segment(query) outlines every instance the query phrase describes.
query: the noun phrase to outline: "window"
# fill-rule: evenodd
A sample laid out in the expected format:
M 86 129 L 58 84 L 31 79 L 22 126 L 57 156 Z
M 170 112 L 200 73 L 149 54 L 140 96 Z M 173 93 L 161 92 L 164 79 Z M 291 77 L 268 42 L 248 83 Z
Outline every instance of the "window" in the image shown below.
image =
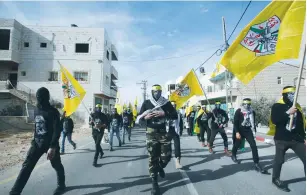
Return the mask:
M 212 92 L 212 86 L 207 86 L 207 90 L 208 92 Z
M 24 47 L 27 48 L 29 47 L 29 42 L 24 42 Z
M 107 49 L 106 57 L 109 61 L 109 51 Z
M 77 81 L 88 81 L 88 72 L 74 72 L 74 76 Z
M 89 44 L 87 43 L 77 43 L 75 46 L 75 53 L 89 53 Z
M 50 72 L 49 73 L 49 77 L 48 81 L 58 81 L 58 72 L 54 71 Z
M 110 80 L 109 82 L 109 76 L 106 75 L 106 85 L 109 85 Z
M 8 29 L 0 29 L 0 50 L 9 50 L 10 42 L 10 30 Z
M 281 85 L 282 83 L 282 78 L 281 77 L 277 77 L 277 84 Z
M 21 76 L 26 76 L 26 72 L 25 71 L 21 71 Z
M 43 48 L 47 48 L 47 43 L 40 43 L 40 47 Z

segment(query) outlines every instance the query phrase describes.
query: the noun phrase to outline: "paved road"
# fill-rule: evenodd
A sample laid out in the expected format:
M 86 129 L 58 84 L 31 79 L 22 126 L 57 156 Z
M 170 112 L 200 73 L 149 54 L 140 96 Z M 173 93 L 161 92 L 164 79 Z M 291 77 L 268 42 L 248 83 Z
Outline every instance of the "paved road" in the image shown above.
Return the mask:
M 212 195 L 272 195 L 301 195 L 306 194 L 306 183 L 303 171 L 303 166 L 299 159 L 290 150 L 287 154 L 287 161 L 283 167 L 282 175 L 282 179 L 288 181 L 291 192 L 287 193 L 282 192 L 271 185 L 271 175 L 261 175 L 253 170 L 252 155 L 248 147 L 247 152 L 238 155 L 238 159 L 243 159 L 242 164 L 238 165 L 233 163 L 229 157 L 225 157 L 222 152 L 223 149 L 221 137 L 217 137 L 215 150 L 216 154 L 210 155 L 207 148 L 201 148 L 195 137 L 183 136 L 181 140 L 183 170 L 179 171 L 175 169 L 174 159 L 166 168 L 166 179 L 160 179 L 161 192 L 166 195 L 188 195 L 186 194 L 199 195 L 207 194 Z M 150 194 L 151 185 L 148 176 L 148 165 L 147 152 L 145 146 L 145 141 L 144 130 L 137 129 L 133 131 L 132 141 L 120 148 L 115 147 L 113 152 L 105 151 L 105 157 L 99 161 L 99 167 L 96 168 L 91 165 L 92 163 L 94 148 L 91 137 L 87 137 L 78 142 L 78 149 L 74 151 L 68 151 L 62 158 L 66 173 L 66 183 L 68 188 L 65 195 L 99 195 L 103 194 L 124 195 Z M 48 195 L 52 193 L 56 185 L 56 175 L 49 162 L 45 160 L 46 156 L 44 155 L 33 172 L 24 190 L 23 195 Z M 0 173 L 0 195 L 6 195 L 13 184 L 21 165 L 19 165 Z M 270 173 L 272 172 L 272 162 L 274 155 L 274 146 L 258 142 L 259 152 L 263 165 L 267 167 Z M 109 145 L 103 144 L 102 148 L 107 149 Z M 116 146 L 117 142 L 116 137 L 114 142 Z

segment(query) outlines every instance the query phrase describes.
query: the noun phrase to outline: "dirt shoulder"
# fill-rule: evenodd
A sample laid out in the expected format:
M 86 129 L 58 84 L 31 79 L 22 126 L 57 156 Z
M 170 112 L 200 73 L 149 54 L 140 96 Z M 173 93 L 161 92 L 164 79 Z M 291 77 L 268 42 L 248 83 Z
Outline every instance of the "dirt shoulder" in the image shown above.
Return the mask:
M 8 129 L 10 130 L 0 131 L 0 171 L 4 170 L 19 163 L 24 161 L 25 157 L 30 146 L 30 143 L 33 138 L 33 130 L 29 131 L 24 130 L 24 131 L 13 129 Z M 73 139 L 77 141 L 78 140 L 91 135 L 91 130 L 87 127 L 76 124 L 75 127 L 73 135 Z

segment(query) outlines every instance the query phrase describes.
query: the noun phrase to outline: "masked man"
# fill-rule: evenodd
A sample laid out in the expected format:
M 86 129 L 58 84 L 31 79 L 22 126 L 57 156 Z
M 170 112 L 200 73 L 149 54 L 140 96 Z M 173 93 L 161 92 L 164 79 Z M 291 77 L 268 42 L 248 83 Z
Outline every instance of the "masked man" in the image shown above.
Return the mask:
M 251 108 L 251 99 L 246 97 L 243 101 L 242 107 L 236 110 L 234 117 L 234 128 L 236 135 L 236 139 L 235 144 L 232 149 L 232 159 L 235 163 L 239 164 L 240 163 L 237 159 L 236 157 L 237 151 L 241 144 L 240 140 L 245 139 L 246 139 L 248 143 L 249 143 L 252 150 L 253 160 L 255 164 L 255 168 L 257 172 L 266 173 L 266 171 L 260 166 L 259 162 L 259 158 L 258 151 L 253 133 L 253 131 L 257 132 L 256 131 L 255 111 Z
M 210 114 L 211 120 L 211 134 L 209 144 L 209 152 L 212 153 L 213 153 L 213 151 L 212 146 L 214 141 L 217 134 L 218 132 L 222 136 L 224 144 L 224 151 L 227 156 L 231 156 L 230 152 L 228 150 L 228 139 L 224 128 L 225 128 L 229 120 L 228 116 L 224 110 L 220 108 L 221 104 L 222 103 L 218 101 L 215 103 L 215 107 L 213 110 L 211 116 Z
M 101 142 L 103 137 L 105 128 L 107 128 L 108 120 L 107 116 L 101 112 L 102 105 L 101 104 L 97 104 L 95 108 L 95 112 L 91 114 L 91 120 L 90 124 L 92 128 L 92 136 L 94 140 L 95 144 L 95 153 L 94 157 L 93 166 L 97 167 L 97 162 L 99 154 L 100 154 L 100 158 L 101 160 L 104 154 L 101 146 Z
M 180 134 L 181 130 L 183 127 L 182 118 L 180 113 L 178 111 L 178 115 L 177 120 L 170 120 L 169 122 L 170 126 L 169 127 L 169 131 L 168 133 L 172 138 L 174 142 L 175 153 L 176 163 L 176 167 L 177 169 L 181 169 L 182 167 L 180 163 L 181 156 L 180 141 Z M 171 102 L 174 108 L 176 109 L 176 104 L 175 102 Z
M 115 108 L 113 108 L 112 113 L 110 119 L 111 120 L 110 127 L 110 136 L 109 141 L 110 147 L 110 151 L 113 151 L 113 138 L 115 132 L 117 138 L 119 143 L 119 147 L 121 147 L 122 143 L 120 137 L 120 130 L 123 126 L 123 123 L 122 116 L 118 114 L 117 109 Z M 124 137 L 124 132 L 123 135 Z
M 274 138 L 276 151 L 274 163 L 273 168 L 273 175 L 272 181 L 275 186 L 280 189 L 284 191 L 289 192 L 290 190 L 285 183 L 280 180 L 280 176 L 282 165 L 284 162 L 284 158 L 285 154 L 288 149 L 292 149 L 304 164 L 304 170 L 306 175 L 306 132 L 305 134 L 306 126 L 305 117 L 303 113 L 299 104 L 293 107 L 295 88 L 291 86 L 288 86 L 283 89 L 282 94 L 282 98 L 276 103 L 272 106 L 271 115 L 271 119 L 272 123 L 270 131 L 273 131 L 275 134 Z M 293 117 L 293 123 L 291 128 L 290 126 L 290 120 L 291 114 Z
M 188 114 L 187 117 L 186 115 L 187 121 L 189 126 L 188 133 L 190 136 L 193 136 L 194 124 L 195 115 L 195 111 L 193 107 L 189 108 L 192 109 Z
M 145 121 L 146 127 L 146 142 L 149 155 L 149 173 L 152 180 L 152 195 L 156 195 L 160 194 L 157 178 L 158 173 L 164 179 L 165 175 L 164 169 L 170 160 L 171 158 L 171 137 L 167 134 L 166 125 L 166 120 L 177 120 L 178 116 L 175 108 L 171 104 L 168 100 L 161 96 L 162 92 L 162 87 L 159 85 L 154 85 L 152 88 L 152 96 L 150 99 L 143 102 L 140 112 L 140 114 L 137 119 L 137 124 L 139 120 Z
M 123 133 L 122 137 L 123 137 L 122 143 L 125 144 L 125 135 L 127 131 L 128 134 L 128 139 L 130 142 L 131 138 L 131 127 L 133 120 L 133 116 L 129 107 L 126 111 L 125 109 L 122 116 L 123 120 Z
M 66 116 L 66 111 L 64 111 L 63 115 L 60 122 L 61 127 L 62 131 L 62 142 L 61 153 L 64 154 L 65 150 L 65 141 L 66 137 L 71 145 L 72 145 L 75 151 L 76 148 L 76 143 L 72 141 L 72 135 L 74 127 L 74 125 L 73 120 L 69 117 L 71 116 Z
M 198 121 L 198 119 L 202 113 L 204 111 L 200 109 L 202 108 L 201 107 L 199 104 L 196 108 L 195 113 L 194 122 L 193 127 L 194 125 L 193 133 L 197 135 L 197 138 L 199 142 L 201 142 L 200 133 L 200 129 Z
M 209 142 L 211 134 L 211 129 L 209 127 L 208 121 L 210 114 L 208 110 L 207 111 L 206 106 L 202 106 L 202 108 L 203 112 L 200 115 L 197 120 L 198 125 L 199 123 L 200 129 L 200 139 L 202 143 L 203 148 L 204 147 L 206 146 L 205 141 L 204 135 L 206 132 L 207 136 L 207 142 Z
M 38 90 L 36 94 L 37 102 L 37 106 L 34 112 L 35 122 L 34 138 L 31 143 L 31 146 L 27 154 L 26 159 L 23 164 L 22 168 L 12 189 L 10 192 L 10 195 L 20 195 L 26 184 L 36 164 L 40 158 L 44 153 L 47 153 L 47 159 L 50 160 L 52 167 L 56 170 L 57 176 L 57 182 L 58 186 L 54 192 L 54 195 L 58 194 L 63 193 L 66 187 L 65 184 L 65 177 L 64 168 L 61 162 L 60 153 L 59 140 L 61 132 L 60 125 L 60 114 L 57 109 L 51 106 L 49 102 L 50 96 L 48 89 L 43 87 Z

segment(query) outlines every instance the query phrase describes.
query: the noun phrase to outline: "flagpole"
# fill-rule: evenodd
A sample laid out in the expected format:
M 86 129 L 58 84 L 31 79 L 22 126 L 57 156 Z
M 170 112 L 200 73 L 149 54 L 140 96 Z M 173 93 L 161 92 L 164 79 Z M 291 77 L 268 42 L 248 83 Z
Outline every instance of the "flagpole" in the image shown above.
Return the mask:
M 200 83 L 200 82 L 197 75 L 196 74 L 194 70 L 195 69 L 192 69 L 195 75 L 198 82 L 199 86 L 201 86 L 202 91 L 206 99 L 210 109 L 212 111 L 212 109 L 211 105 L 204 90 L 201 84 Z M 214 117 L 216 118 L 215 114 L 212 112 L 213 114 Z
M 297 78 L 296 89 L 294 99 L 292 107 L 294 108 L 296 107 L 299 91 L 299 89 L 301 81 L 303 71 L 304 63 L 305 65 L 306 49 L 306 44 L 304 45 L 304 49 L 303 58 L 299 69 L 298 80 Z M 289 126 L 291 130 L 292 128 L 294 116 L 293 113 L 290 117 L 290 121 Z

